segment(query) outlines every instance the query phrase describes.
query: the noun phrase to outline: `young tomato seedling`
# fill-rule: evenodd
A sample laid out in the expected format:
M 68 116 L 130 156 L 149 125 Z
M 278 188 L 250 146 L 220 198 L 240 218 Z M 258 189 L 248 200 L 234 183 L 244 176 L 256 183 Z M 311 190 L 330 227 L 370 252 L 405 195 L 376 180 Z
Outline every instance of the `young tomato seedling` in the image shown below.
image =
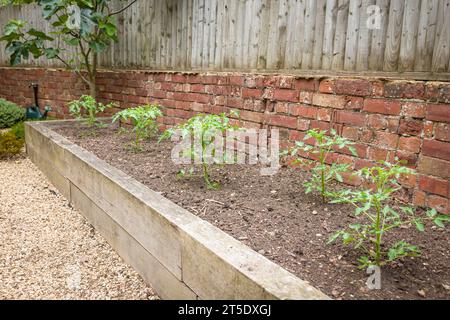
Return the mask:
M 123 122 L 131 121 L 133 127 L 132 131 L 133 131 L 135 135 L 134 144 L 133 148 L 137 151 L 142 151 L 141 142 L 144 139 L 146 139 L 157 133 L 158 127 L 157 118 L 163 115 L 161 111 L 157 105 L 145 105 L 123 110 L 116 114 L 113 118 L 113 123 L 119 121 L 125 121 Z
M 329 244 L 341 238 L 344 245 L 352 245 L 355 249 L 362 250 L 365 254 L 358 259 L 361 269 L 372 265 L 382 266 L 403 257 L 421 255 L 417 247 L 403 240 L 394 243 L 387 251 L 383 251 L 383 239 L 386 234 L 406 225 L 413 225 L 422 233 L 425 229 L 424 221 L 430 220 L 443 229 L 445 221 L 450 221 L 450 216 L 437 214 L 436 210 L 428 210 L 425 217 L 419 217 L 411 207 L 402 207 L 395 209 L 389 204 L 394 193 L 402 188 L 397 181 L 401 175 L 410 175 L 416 173 L 412 169 L 402 166 L 400 162 L 393 164 L 381 161 L 381 165 L 369 168 L 364 168 L 357 173 L 362 178 L 371 186 L 367 189 L 358 191 L 346 190 L 340 193 L 340 196 L 333 200 L 332 203 L 350 203 L 356 207 L 355 214 L 362 222 L 349 225 L 347 229 L 338 231 L 330 238 Z
M 199 142 L 199 147 L 196 146 L 196 143 L 190 145 L 190 147 L 184 152 L 184 156 L 196 159 L 200 159 L 202 168 L 204 182 L 209 189 L 217 189 L 221 186 L 216 182 L 212 181 L 209 172 L 209 164 L 214 163 L 215 159 L 216 151 L 214 147 L 215 140 L 214 138 L 216 134 L 224 135 L 226 131 L 234 130 L 238 130 L 238 127 L 230 124 L 230 120 L 228 115 L 224 113 L 219 115 L 209 114 L 198 114 L 191 118 L 185 123 L 166 130 L 160 138 L 160 141 L 173 137 L 177 132 L 181 133 L 182 139 L 194 137 L 194 143 L 198 138 Z M 234 112 L 231 114 L 236 117 L 237 113 Z M 212 154 L 208 154 L 209 150 Z
M 69 103 L 69 110 L 70 114 L 79 119 L 82 119 L 87 125 L 91 127 L 96 126 L 101 127 L 106 125 L 99 123 L 97 119 L 97 114 L 103 112 L 107 109 L 114 107 L 114 104 L 112 103 L 105 105 L 98 103 L 92 96 L 86 95 L 82 95 L 79 100 L 74 100 Z
M 328 136 L 326 131 L 320 131 L 316 129 L 308 130 L 303 141 L 296 141 L 294 147 L 284 153 L 284 155 L 289 155 L 295 158 L 293 162 L 311 166 L 311 179 L 304 183 L 307 195 L 313 191 L 317 191 L 321 194 L 324 204 L 327 200 L 327 198 L 332 196 L 327 187 L 328 183 L 332 180 L 343 181 L 341 174 L 348 171 L 350 166 L 347 164 L 342 164 L 332 163 L 328 166 L 327 161 L 331 153 L 335 148 L 342 149 L 347 148 L 353 155 L 357 156 L 356 151 L 352 146 L 354 143 L 347 139 L 338 135 L 333 129 Z M 300 156 L 301 151 L 316 156 L 318 161 L 308 160 Z M 315 145 L 309 145 L 304 142 L 311 139 L 315 139 Z

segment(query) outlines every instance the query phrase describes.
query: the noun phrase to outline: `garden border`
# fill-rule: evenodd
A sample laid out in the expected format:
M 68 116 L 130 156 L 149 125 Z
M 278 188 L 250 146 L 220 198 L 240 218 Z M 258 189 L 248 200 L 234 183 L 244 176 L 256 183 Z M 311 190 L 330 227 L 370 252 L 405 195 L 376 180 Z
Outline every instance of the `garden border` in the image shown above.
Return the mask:
M 28 155 L 33 162 L 49 179 L 53 184 L 87 219 L 102 235 L 126 262 L 133 266 L 138 273 L 152 286 L 162 299 L 247 299 L 251 300 L 264 299 L 330 299 L 325 294 L 207 222 L 190 213 L 99 158 L 51 130 L 51 125 L 57 125 L 73 122 L 73 120 L 26 123 L 26 146 Z

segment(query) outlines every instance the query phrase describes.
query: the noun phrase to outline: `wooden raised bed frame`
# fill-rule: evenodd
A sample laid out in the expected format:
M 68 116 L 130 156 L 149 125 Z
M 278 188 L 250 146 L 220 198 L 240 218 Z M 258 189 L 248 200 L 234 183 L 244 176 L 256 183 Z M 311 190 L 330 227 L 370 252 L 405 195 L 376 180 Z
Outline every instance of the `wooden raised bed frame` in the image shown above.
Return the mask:
M 138 182 L 129 176 L 53 131 L 50 126 L 66 123 L 67 121 L 27 123 L 25 128 L 27 153 L 32 161 L 70 202 L 101 234 L 127 263 L 131 265 L 155 290 L 164 299 L 329 299 L 326 295 L 230 236 Z

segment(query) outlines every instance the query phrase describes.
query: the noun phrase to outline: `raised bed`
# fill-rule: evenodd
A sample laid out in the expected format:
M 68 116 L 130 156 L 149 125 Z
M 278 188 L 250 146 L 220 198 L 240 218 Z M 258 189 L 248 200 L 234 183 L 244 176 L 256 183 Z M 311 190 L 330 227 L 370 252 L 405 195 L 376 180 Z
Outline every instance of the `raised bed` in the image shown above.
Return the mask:
M 60 121 L 51 123 L 26 123 L 27 152 L 31 159 L 60 191 L 90 222 L 105 238 L 124 260 L 135 268 L 163 299 L 328 299 L 327 295 L 323 293 L 214 226 L 196 216 L 119 170 L 52 130 L 52 126 L 73 123 L 69 121 Z

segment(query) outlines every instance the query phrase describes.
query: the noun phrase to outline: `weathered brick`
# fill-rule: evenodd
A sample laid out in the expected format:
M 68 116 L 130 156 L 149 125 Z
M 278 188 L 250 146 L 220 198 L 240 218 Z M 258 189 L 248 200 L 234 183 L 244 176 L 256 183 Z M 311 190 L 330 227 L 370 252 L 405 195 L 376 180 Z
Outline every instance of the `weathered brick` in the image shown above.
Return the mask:
M 348 139 L 353 140 L 355 141 L 359 139 L 359 130 L 357 127 L 353 127 L 345 126 L 344 127 L 342 131 L 342 136 Z
M 368 112 L 384 114 L 389 115 L 399 115 L 401 110 L 401 103 L 397 101 L 390 100 L 384 99 L 374 99 L 368 98 L 370 99 L 365 99 L 364 104 L 364 106 L 363 110 Z
M 294 116 L 300 116 L 306 118 L 312 119 L 316 119 L 317 117 L 317 109 L 316 107 L 301 105 L 295 104 L 291 104 L 289 107 L 289 113 Z
M 413 205 L 419 207 L 425 207 L 426 203 L 426 193 L 423 193 L 425 192 L 419 190 L 415 190 L 413 196 Z
M 335 87 L 335 93 L 337 94 L 344 95 L 363 96 L 363 97 L 371 95 L 372 91 L 371 83 L 367 80 L 363 79 L 337 79 Z
M 385 115 L 377 114 L 369 114 L 367 117 L 367 125 L 370 129 L 371 128 L 379 130 L 383 130 L 387 128 L 388 123 L 387 119 Z
M 418 170 L 419 172 L 424 174 L 437 176 L 446 179 L 450 179 L 450 162 L 448 161 L 443 160 L 429 157 L 425 156 L 421 156 L 418 166 Z
M 450 103 L 450 84 L 447 82 L 428 82 L 426 88 L 426 98 L 431 101 L 439 102 Z
M 368 159 L 375 161 L 387 161 L 389 152 L 385 149 L 371 146 L 371 147 L 368 148 Z
M 318 88 L 319 87 L 318 80 L 314 79 L 296 79 L 294 82 L 294 88 L 298 90 L 305 91 L 316 91 Z
M 427 120 L 450 123 L 450 105 L 440 104 L 429 104 L 427 107 L 427 114 L 426 118 Z
M 295 117 L 279 115 L 271 114 L 266 114 L 265 117 L 267 124 L 277 126 L 289 128 L 294 128 L 294 130 L 297 126 L 297 118 Z
M 434 140 L 425 139 L 423 145 L 422 151 L 423 155 L 429 156 L 445 160 L 450 161 L 450 143 Z
M 313 95 L 313 104 L 319 106 L 323 107 L 327 107 L 339 109 L 344 109 L 349 101 L 347 97 L 345 96 L 339 96 L 327 94 L 317 94 L 317 93 Z
M 299 93 L 297 90 L 283 89 L 276 89 L 274 92 L 274 99 L 276 100 L 283 101 L 298 102 L 299 100 Z
M 448 180 L 440 179 L 428 176 L 423 176 L 422 174 L 419 178 L 419 186 L 420 190 L 439 195 L 446 197 L 449 197 L 450 183 Z
M 366 115 L 362 113 L 349 111 L 341 110 L 340 109 L 337 113 L 336 119 L 335 119 L 337 123 L 349 124 L 352 125 L 358 126 L 362 126 L 366 123 L 365 122 Z
M 435 127 L 435 138 L 438 140 L 447 141 L 445 142 L 450 142 L 450 124 L 442 123 L 437 123 Z
M 384 87 L 386 97 L 400 98 L 409 99 L 423 99 L 425 94 L 425 84 L 421 82 L 394 81 L 393 82 L 389 82 L 385 84 L 385 89 Z
M 307 104 L 311 104 L 312 102 L 313 93 L 311 92 L 301 91 L 299 97 L 299 102 L 302 103 Z
M 398 143 L 399 137 L 397 134 L 390 133 L 382 131 L 376 131 L 375 133 L 375 137 L 374 144 L 380 147 L 386 148 L 389 149 L 394 149 L 396 148 Z
M 261 89 L 249 88 L 242 88 L 242 97 L 245 99 L 250 98 L 254 98 L 258 99 L 262 96 L 263 92 Z
M 335 80 L 331 79 L 325 79 L 321 81 L 319 87 L 319 91 L 322 93 L 334 93 L 335 91 Z
M 450 200 L 447 199 L 439 196 L 433 195 L 429 195 L 427 198 L 427 205 L 432 208 L 434 208 L 439 212 L 440 212 L 444 214 L 450 214 Z
M 302 119 L 298 119 L 297 129 L 303 131 L 305 131 L 309 129 L 310 121 L 311 120 Z
M 319 108 L 317 111 L 317 120 L 322 121 L 330 121 L 331 119 L 331 110 L 329 109 L 323 108 Z
M 399 134 L 410 135 L 419 135 L 422 133 L 423 127 L 423 122 L 418 120 L 410 119 L 401 119 L 400 122 L 399 130 Z
M 402 106 L 402 115 L 407 117 L 416 118 L 426 118 L 427 108 L 425 103 L 423 103 L 409 102 L 405 102 Z
M 401 150 L 408 151 L 414 153 L 419 153 L 421 145 L 421 139 L 416 137 L 400 137 L 399 139 L 398 148 Z

